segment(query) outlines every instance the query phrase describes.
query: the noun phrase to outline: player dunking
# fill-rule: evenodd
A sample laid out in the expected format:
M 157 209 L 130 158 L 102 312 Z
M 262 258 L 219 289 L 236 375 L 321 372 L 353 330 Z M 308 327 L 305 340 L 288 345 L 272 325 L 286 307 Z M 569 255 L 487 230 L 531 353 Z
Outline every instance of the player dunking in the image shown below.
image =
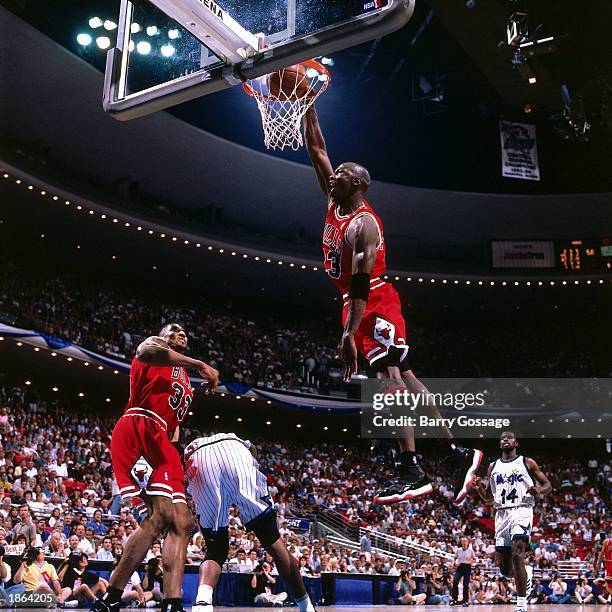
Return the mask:
M 248 441 L 242 440 L 232 433 L 223 433 L 193 440 L 185 450 L 186 473 L 189 484 L 188 489 L 194 500 L 198 522 L 206 541 L 206 557 L 200 567 L 198 592 L 192 612 L 213 612 L 213 591 L 218 582 L 224 562 L 227 558 L 229 545 L 228 528 L 229 511 L 232 504 L 236 505 L 248 531 L 253 531 L 267 551 L 273 558 L 280 574 L 286 582 L 298 605 L 300 612 L 314 612 L 314 608 L 307 593 L 296 562 L 291 556 L 279 533 L 276 516 L 267 487 L 266 478 L 259 470 L 255 458 L 257 449 Z
M 161 330 L 158 337 L 150 337 L 139 346 L 131 365 L 130 378 L 130 397 L 123 414 L 115 426 L 111 440 L 111 454 L 113 467 L 123 501 L 140 496 L 147 505 L 148 515 L 126 543 L 122 557 L 110 578 L 107 593 L 93 604 L 91 612 L 114 612 L 119 610 L 122 592 L 130 577 L 153 543 L 167 530 L 162 553 L 164 576 L 164 599 L 162 605 L 163 612 L 182 611 L 182 581 L 187 547 L 194 519 L 186 504 L 183 468 L 179 454 L 172 442 L 178 440 L 179 427 L 192 403 L 193 391 L 185 368 L 196 370 L 207 382 L 207 391 L 212 392 L 218 383 L 218 371 L 203 362 L 186 356 L 188 341 L 184 330 L 179 324 L 169 324 Z
M 517 599 L 515 612 L 526 612 L 527 598 L 531 590 L 532 568 L 525 564 L 525 554 L 528 549 L 533 522 L 533 508 L 536 496 L 547 495 L 552 491 L 551 483 L 534 460 L 517 454 L 518 441 L 513 432 L 503 432 L 500 437 L 501 458 L 489 464 L 486 480 L 474 479 L 480 496 L 486 503 L 493 503 L 495 510 L 495 540 L 497 563 L 503 575 L 509 577 L 514 574 L 517 591 Z
M 427 389 L 415 376 L 408 364 L 408 349 L 405 326 L 398 294 L 392 286 L 381 278 L 386 270 L 385 256 L 386 248 L 383 233 L 382 223 L 364 197 L 370 183 L 370 175 L 364 167 L 352 162 L 343 163 L 334 171 L 328 156 L 325 142 L 314 106 L 305 115 L 305 136 L 307 149 L 320 186 L 329 200 L 323 238 L 323 249 L 326 272 L 343 295 L 343 333 L 337 350 L 345 364 L 345 381 L 357 372 L 357 350 L 365 357 L 379 378 L 385 378 L 390 391 L 407 388 L 410 393 L 427 394 Z M 417 462 L 413 427 L 406 427 L 404 436 L 399 440 L 400 450 L 399 476 L 378 493 L 374 500 L 379 503 L 393 503 L 415 498 L 432 492 L 432 484 Z M 451 432 L 445 428 L 445 435 L 450 441 L 451 455 L 457 467 L 455 487 L 455 502 L 462 503 L 483 457 L 481 450 L 467 449 L 453 442 Z M 428 405 L 438 419 L 440 415 L 435 406 Z

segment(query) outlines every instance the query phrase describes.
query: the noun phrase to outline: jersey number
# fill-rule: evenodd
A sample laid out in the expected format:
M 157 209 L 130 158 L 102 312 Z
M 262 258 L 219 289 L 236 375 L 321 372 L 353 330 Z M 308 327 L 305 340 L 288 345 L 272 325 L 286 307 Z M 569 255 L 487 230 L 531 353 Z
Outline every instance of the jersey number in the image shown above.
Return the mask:
M 192 401 L 191 396 L 185 394 L 185 389 L 179 382 L 172 382 L 172 388 L 175 394 L 169 396 L 169 404 L 172 409 L 177 411 L 177 417 L 179 421 L 182 421 Z
M 331 250 L 327 253 L 327 260 L 329 263 L 327 270 L 328 275 L 333 278 L 339 278 L 341 274 L 341 256 L 337 253 Z
M 516 488 L 512 488 L 509 494 L 507 489 L 503 489 L 501 494 L 502 498 L 502 505 L 506 505 L 506 502 L 514 503 L 518 496 Z

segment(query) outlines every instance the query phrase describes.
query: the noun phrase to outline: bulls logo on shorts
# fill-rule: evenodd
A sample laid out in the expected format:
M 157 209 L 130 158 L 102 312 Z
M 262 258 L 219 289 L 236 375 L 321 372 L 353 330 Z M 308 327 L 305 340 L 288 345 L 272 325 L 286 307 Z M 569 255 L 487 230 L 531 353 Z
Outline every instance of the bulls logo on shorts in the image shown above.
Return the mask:
M 144 488 L 146 487 L 150 478 L 152 474 L 153 470 L 152 466 L 147 462 L 145 458 L 141 456 L 137 461 L 131 470 L 130 473 L 133 479 L 138 485 L 139 487 Z
M 385 347 L 388 347 L 394 344 L 395 334 L 395 326 L 388 321 L 380 317 L 376 317 L 374 329 L 374 339 Z

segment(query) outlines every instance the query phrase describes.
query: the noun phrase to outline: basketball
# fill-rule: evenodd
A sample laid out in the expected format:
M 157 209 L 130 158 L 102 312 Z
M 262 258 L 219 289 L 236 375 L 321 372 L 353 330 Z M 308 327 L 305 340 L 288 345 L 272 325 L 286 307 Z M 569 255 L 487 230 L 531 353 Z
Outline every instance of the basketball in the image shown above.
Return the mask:
M 293 100 L 300 99 L 306 96 L 310 88 L 308 79 L 306 76 L 306 68 L 300 64 L 295 64 L 279 71 L 268 75 L 268 86 L 271 96 L 284 100 L 292 99 Z

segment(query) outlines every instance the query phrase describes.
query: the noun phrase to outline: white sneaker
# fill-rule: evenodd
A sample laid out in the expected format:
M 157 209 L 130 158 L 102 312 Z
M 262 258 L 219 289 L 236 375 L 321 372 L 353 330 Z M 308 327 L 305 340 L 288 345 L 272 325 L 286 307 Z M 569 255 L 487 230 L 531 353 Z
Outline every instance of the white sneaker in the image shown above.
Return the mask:
M 213 612 L 213 606 L 214 605 L 203 602 L 197 602 L 191 607 L 191 612 Z
M 79 604 L 78 600 L 74 599 L 69 601 L 64 602 L 63 607 L 66 608 L 74 608 L 78 606 Z
M 525 565 L 526 575 L 527 573 L 526 592 L 526 597 L 529 598 L 533 589 L 533 567 L 530 565 Z

